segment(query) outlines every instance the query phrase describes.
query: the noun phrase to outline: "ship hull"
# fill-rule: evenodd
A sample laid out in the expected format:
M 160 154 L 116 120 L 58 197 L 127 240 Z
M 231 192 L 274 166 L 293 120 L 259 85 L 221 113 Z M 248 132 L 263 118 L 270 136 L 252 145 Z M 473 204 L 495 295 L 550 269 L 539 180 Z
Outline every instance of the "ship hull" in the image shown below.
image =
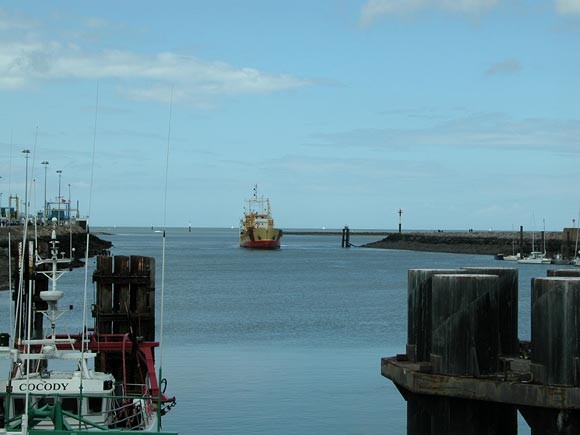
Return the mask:
M 245 248 L 256 249 L 279 249 L 281 244 L 280 241 L 283 235 L 282 230 L 274 228 L 250 228 L 246 231 L 242 231 L 240 238 L 240 246 Z

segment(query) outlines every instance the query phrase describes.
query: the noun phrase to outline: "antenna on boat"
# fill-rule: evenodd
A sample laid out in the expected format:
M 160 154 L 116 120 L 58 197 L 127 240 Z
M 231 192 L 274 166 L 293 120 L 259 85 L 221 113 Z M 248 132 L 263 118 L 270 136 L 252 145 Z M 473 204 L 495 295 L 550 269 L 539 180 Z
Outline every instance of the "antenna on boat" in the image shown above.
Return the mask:
M 9 291 L 10 295 L 8 307 L 9 311 L 9 326 L 11 333 L 14 327 L 13 299 L 12 266 L 11 237 L 11 224 L 12 216 L 11 207 L 11 203 L 9 200 L 8 209 L 8 267 Z M 11 189 L 11 173 L 13 145 L 13 133 L 11 130 L 10 143 L 9 165 L 8 180 L 8 194 L 10 198 L 12 196 Z M 12 337 L 12 343 L 14 343 L 14 337 Z
M 578 257 L 578 245 L 580 221 L 580 210 L 579 208 L 578 217 L 578 226 L 576 226 L 576 235 L 575 246 L 574 259 L 577 259 Z M 574 223 L 574 218 L 573 221 Z
M 40 292 L 40 298 L 48 304 L 48 309 L 41 311 L 48 319 L 51 323 L 52 337 L 55 338 L 56 334 L 56 321 L 67 311 L 58 309 L 57 303 L 63 296 L 63 292 L 57 290 L 56 282 L 65 272 L 58 270 L 58 262 L 69 262 L 65 259 L 59 260 L 58 255 L 58 243 L 59 245 L 56 235 L 57 218 L 52 218 L 53 229 L 51 235 L 50 250 L 51 256 L 49 260 L 40 260 L 39 263 L 50 263 L 52 267 L 50 271 L 40 271 L 40 273 L 47 277 L 51 284 L 51 288 L 48 290 Z
M 25 155 L 26 161 L 25 205 L 25 215 L 23 237 L 22 262 L 21 265 L 19 289 L 23 289 L 23 264 L 26 251 L 26 246 L 29 218 L 29 197 L 30 189 L 28 185 L 28 162 L 30 151 L 27 149 L 22 151 Z M 33 281 L 29 275 L 28 284 L 27 323 L 27 330 L 26 353 L 29 355 L 31 351 L 32 325 L 32 303 Z M 30 382 L 30 359 L 26 358 L 26 383 L 27 385 L 25 397 L 25 406 L 24 415 L 21 422 L 23 433 L 27 433 L 28 425 L 28 414 L 30 399 L 30 390 L 28 386 Z M 35 128 L 35 139 L 33 151 L 33 161 L 31 175 L 31 185 L 34 179 L 33 175 L 38 133 L 38 127 Z M 37 241 L 35 233 L 35 243 Z M 34 254 L 29 252 L 29 255 Z
M 9 330 L 14 334 L 15 328 L 14 315 L 13 310 L 14 292 L 12 280 L 12 269 L 11 224 L 12 218 L 11 205 L 11 201 L 9 201 L 8 210 L 8 259 L 9 301 L 8 305 L 9 315 Z M 10 198 L 12 197 L 11 188 L 11 173 L 13 144 L 13 131 L 11 131 L 10 142 L 9 164 L 8 181 L 8 194 Z M 6 400 L 10 404 L 10 394 L 12 390 L 12 375 L 13 365 L 10 365 L 9 372 L 7 377 L 8 383 L 6 390 L 7 394 Z M 11 339 L 9 336 L 9 344 L 11 348 L 13 348 L 14 340 L 14 336 Z M 7 412 L 3 423 L 6 424 L 9 420 L 9 416 Z
M 86 233 L 85 256 L 85 267 L 83 303 L 82 329 L 81 340 L 81 361 L 85 361 L 84 357 L 86 349 L 87 331 L 86 325 L 87 309 L 88 279 L 88 271 L 90 244 L 90 221 L 92 202 L 92 196 L 94 181 L 94 168 L 96 144 L 96 138 L 98 114 L 99 92 L 99 82 L 97 82 L 96 96 L 95 101 L 95 109 L 92 151 L 89 192 L 88 211 L 86 221 Z M 83 385 L 83 371 L 81 370 L 79 390 L 81 403 L 82 403 Z M 81 427 L 81 407 L 79 407 L 79 430 Z
M 162 247 L 162 262 L 161 285 L 160 327 L 159 345 L 160 349 L 159 356 L 159 377 L 158 381 L 160 384 L 163 380 L 163 342 L 164 310 L 165 273 L 166 245 L 166 228 L 167 206 L 168 177 L 170 144 L 171 132 L 172 109 L 173 95 L 173 85 L 171 89 L 169 111 L 168 129 L 166 151 L 165 173 L 164 194 L 163 226 Z M 157 430 L 161 431 L 161 411 L 162 393 L 160 388 L 158 392 L 157 423 Z
M 83 331 L 82 335 L 81 352 L 85 353 L 86 337 L 86 318 L 87 304 L 88 282 L 89 245 L 90 241 L 90 220 L 92 204 L 92 196 L 94 181 L 94 168 L 96 144 L 97 123 L 98 117 L 99 91 L 99 82 L 97 82 L 94 119 L 93 137 L 90 180 L 89 192 L 88 209 L 86 224 L 86 235 L 85 258 L 85 272 L 83 306 L 83 316 L 82 323 Z M 68 253 L 72 256 L 72 252 Z

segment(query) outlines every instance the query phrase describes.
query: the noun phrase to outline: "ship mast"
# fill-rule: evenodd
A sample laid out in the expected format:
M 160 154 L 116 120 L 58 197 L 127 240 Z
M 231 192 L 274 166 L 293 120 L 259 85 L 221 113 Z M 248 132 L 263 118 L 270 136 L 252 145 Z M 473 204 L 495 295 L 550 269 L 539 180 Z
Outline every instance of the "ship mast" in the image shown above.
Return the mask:
M 36 268 L 39 273 L 47 277 L 51 284 L 50 290 L 40 292 L 40 296 L 43 301 L 47 302 L 48 306 L 48 310 L 38 310 L 46 316 L 51 323 L 52 336 L 55 338 L 56 322 L 66 311 L 58 308 L 57 304 L 64 294 L 62 291 L 57 290 L 57 280 L 64 275 L 67 271 L 58 269 L 58 264 L 70 264 L 71 258 L 66 259 L 63 252 L 62 258 L 59 258 L 58 243 L 56 236 L 56 230 L 57 218 L 52 218 L 53 228 L 51 238 L 51 257 L 43 260 L 36 252 Z M 51 270 L 47 271 L 40 270 L 39 266 L 44 264 L 51 264 Z

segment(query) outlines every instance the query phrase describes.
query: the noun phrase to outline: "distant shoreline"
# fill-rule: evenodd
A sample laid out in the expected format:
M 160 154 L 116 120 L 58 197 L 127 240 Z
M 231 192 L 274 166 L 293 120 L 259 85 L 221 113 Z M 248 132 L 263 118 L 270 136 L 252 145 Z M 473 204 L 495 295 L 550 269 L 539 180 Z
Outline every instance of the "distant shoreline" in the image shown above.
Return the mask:
M 452 253 L 486 255 L 521 253 L 528 254 L 532 249 L 532 238 L 533 232 L 523 232 L 523 244 L 520 246 L 520 234 L 512 231 L 498 232 L 500 231 L 490 232 L 445 232 L 436 232 L 391 233 L 381 240 L 363 245 L 367 248 L 389 249 Z M 552 257 L 562 252 L 563 245 L 562 232 L 545 232 L 547 257 Z M 543 250 L 539 234 L 535 232 L 536 240 L 535 250 Z
M 317 230 L 310 231 L 306 230 L 297 230 L 299 231 L 291 230 L 283 230 L 285 235 L 313 235 L 336 236 L 341 236 L 343 231 L 329 230 L 331 231 Z M 351 236 L 385 236 L 389 234 L 389 232 L 383 231 L 379 231 L 351 230 L 350 233 Z
M 12 270 L 16 270 L 15 257 L 19 243 L 22 243 L 24 226 L 15 226 L 10 228 L 6 227 L 0 228 L 0 264 L 2 264 L 2 268 L 0 268 L 0 291 L 8 289 L 9 278 L 8 277 L 8 240 L 10 235 L 12 254 Z M 71 227 L 65 226 L 60 226 L 56 228 L 57 239 L 60 243 L 59 251 L 64 253 L 68 259 L 69 241 L 72 235 L 72 245 L 74 252 L 75 262 L 73 262 L 73 267 L 77 267 L 83 264 L 81 259 L 85 258 L 86 238 L 86 231 L 77 225 Z M 89 244 L 90 257 L 105 253 L 112 247 L 112 243 L 102 239 L 91 233 Z M 47 242 L 50 240 L 53 228 L 50 226 L 42 226 L 37 228 L 37 234 L 40 242 Z M 29 226 L 28 230 L 27 239 L 32 240 L 34 236 L 34 228 Z

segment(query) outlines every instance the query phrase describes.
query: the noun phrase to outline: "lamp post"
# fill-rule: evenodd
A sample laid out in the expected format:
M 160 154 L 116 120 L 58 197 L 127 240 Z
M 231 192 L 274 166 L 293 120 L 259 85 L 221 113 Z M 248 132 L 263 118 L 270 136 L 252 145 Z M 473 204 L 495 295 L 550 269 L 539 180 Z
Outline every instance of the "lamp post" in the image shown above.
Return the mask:
M 57 200 L 58 204 L 58 211 L 57 222 L 60 223 L 60 219 L 61 199 L 61 180 L 62 170 L 57 170 L 56 173 L 57 173 L 59 178 L 58 183 L 58 196 Z
M 25 180 L 25 199 L 24 203 L 25 213 L 25 225 L 29 224 L 28 223 L 28 160 L 29 158 L 30 150 L 26 149 L 21 151 L 25 156 L 26 161 Z
M 44 198 L 43 217 L 46 224 L 47 214 L 47 197 L 46 199 L 47 191 L 47 168 L 49 163 L 48 161 L 44 161 L 40 163 L 45 166 L 44 167 Z

